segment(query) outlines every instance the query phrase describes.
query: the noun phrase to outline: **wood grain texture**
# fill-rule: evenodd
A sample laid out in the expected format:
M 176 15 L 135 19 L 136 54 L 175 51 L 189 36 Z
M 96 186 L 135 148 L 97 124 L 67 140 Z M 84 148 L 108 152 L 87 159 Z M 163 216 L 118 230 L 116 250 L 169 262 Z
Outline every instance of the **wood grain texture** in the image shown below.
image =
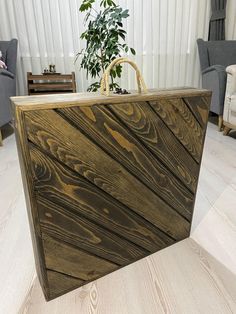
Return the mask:
M 133 102 L 156 101 L 160 99 L 166 98 L 170 99 L 184 97 L 211 97 L 212 92 L 203 89 L 187 88 L 173 88 L 169 89 L 150 89 L 147 94 L 145 93 L 140 94 L 134 91 L 131 91 L 131 94 L 119 96 L 115 95 L 112 95 L 108 97 L 103 96 L 99 93 L 81 93 L 58 95 L 43 95 L 39 97 L 31 96 L 24 96 L 10 97 L 15 107 L 17 107 L 23 111 L 35 110 L 39 109 L 42 110 L 55 109 L 80 106 L 84 107 L 87 106 L 106 104 L 132 103 Z
M 64 242 L 55 239 L 43 233 L 42 237 L 44 249 L 46 268 L 55 271 L 80 279 L 84 281 L 88 281 L 93 280 L 101 276 L 117 269 L 119 267 L 115 264 L 95 256 L 91 255 L 68 244 Z
M 146 149 L 138 141 L 129 131 L 128 129 L 124 128 L 105 106 L 94 107 L 64 109 L 60 109 L 59 112 L 65 116 L 92 139 L 107 153 L 111 155 L 129 171 L 164 200 L 172 207 L 173 207 L 188 220 L 190 220 L 192 215 L 193 201 L 193 196 L 188 189 L 183 186 L 170 171 L 167 170 L 163 163 L 159 161 Z M 144 114 L 146 113 L 143 107 Z
M 45 263 L 45 258 L 43 250 L 43 244 L 41 238 L 41 232 L 39 222 L 38 212 L 37 207 L 36 200 L 34 196 L 34 183 L 32 174 L 31 169 L 30 154 L 28 148 L 28 142 L 26 132 L 24 115 L 22 111 L 18 108 L 14 111 L 15 121 L 15 131 L 17 147 L 19 159 L 21 167 L 22 182 L 24 187 L 26 204 L 31 236 L 34 252 L 36 263 L 35 263 L 38 276 L 40 283 L 45 295 L 46 300 L 50 294 L 47 279 Z
M 165 202 L 133 176 L 123 167 L 97 146 L 84 135 L 72 126 L 53 110 L 48 110 L 46 115 L 41 111 L 27 112 L 25 115 L 27 129 L 29 140 L 43 149 L 70 168 L 75 171 L 125 205 L 172 237 L 179 240 L 185 238 L 190 229 L 190 223 L 181 216 Z
M 37 199 L 41 229 L 43 233 L 53 236 L 55 239 L 64 241 L 68 243 L 84 250 L 92 254 L 94 254 L 119 265 L 129 264 L 132 260 L 136 260 L 148 254 L 146 250 L 137 247 L 110 232 L 109 232 L 88 220 L 82 218 L 75 214 L 70 212 L 66 207 L 63 208 L 53 203 L 42 197 L 38 196 Z
M 86 282 L 84 281 L 71 276 L 54 271 L 50 270 L 47 270 L 47 276 L 49 287 L 50 294 L 50 298 L 54 298 L 64 294 L 72 290 L 72 289 L 76 289 L 77 287 L 81 286 Z
M 208 106 L 207 105 L 209 102 L 210 101 L 209 96 L 207 97 L 189 97 L 183 98 L 183 100 L 196 118 L 199 123 L 204 130 L 204 128 L 206 123 L 208 119 L 208 117 L 209 111 L 207 110 Z
M 193 209 L 205 132 L 205 127 L 201 127 L 198 116 L 192 113 L 183 98 L 205 96 L 202 91 L 191 93 L 184 90 L 181 98 L 178 91 L 167 93 L 166 97 L 153 93 L 138 98 L 133 95 L 122 97 L 94 98 L 88 94 L 84 106 L 80 103 L 50 104 L 45 107 L 23 105 L 17 106 L 22 118 L 17 120 L 22 131 L 19 143 L 23 148 L 22 153 L 28 157 L 23 160 L 23 168 L 27 169 L 26 178 L 31 184 L 26 186 L 30 191 L 30 198 L 34 207 L 33 228 L 37 233 L 38 245 L 35 249 L 42 260 L 38 271 L 42 270 L 45 296 L 49 300 L 77 286 L 83 285 L 187 237 L 190 231 Z M 183 126 L 191 130 L 183 135 Z M 206 101 L 200 107 L 208 110 Z M 65 283 L 56 284 L 65 277 Z M 130 100 L 141 98 L 135 102 Z
M 46 155 L 31 145 L 30 152 L 32 163 L 33 174 L 35 181 L 35 190 L 41 195 L 52 202 L 64 207 L 68 208 L 72 211 L 119 235 L 121 235 L 128 240 L 149 251 L 152 252 L 172 244 L 176 241 L 134 213 L 117 201 L 101 190 L 90 184 L 85 179 Z
M 150 102 L 151 106 L 169 128 L 173 132 L 177 138 L 181 143 L 189 152 L 196 161 L 199 162 L 202 154 L 203 131 L 198 122 L 195 118 L 192 113 L 181 98 L 179 99 L 165 100 L 161 100 L 157 102 Z
M 198 173 L 199 168 L 197 164 L 175 137 L 173 135 L 171 131 L 165 124 L 153 111 L 148 103 L 127 103 L 125 104 L 111 105 L 110 108 L 115 114 L 137 137 L 147 148 L 187 186 L 191 191 L 195 193 Z

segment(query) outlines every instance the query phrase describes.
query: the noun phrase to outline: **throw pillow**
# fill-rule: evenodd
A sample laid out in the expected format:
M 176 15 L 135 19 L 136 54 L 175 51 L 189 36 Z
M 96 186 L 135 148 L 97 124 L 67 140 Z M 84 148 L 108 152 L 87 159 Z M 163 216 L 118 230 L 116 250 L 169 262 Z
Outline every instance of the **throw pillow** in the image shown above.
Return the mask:
M 5 69 L 7 69 L 7 67 L 5 63 L 3 62 L 2 57 L 2 53 L 0 50 L 0 68 Z

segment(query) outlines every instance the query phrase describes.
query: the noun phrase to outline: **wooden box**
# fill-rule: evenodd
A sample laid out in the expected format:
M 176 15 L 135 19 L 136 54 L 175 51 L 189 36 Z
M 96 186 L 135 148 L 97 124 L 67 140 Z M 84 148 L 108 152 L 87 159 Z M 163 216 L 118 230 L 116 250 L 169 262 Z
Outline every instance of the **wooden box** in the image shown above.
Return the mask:
M 50 300 L 173 244 L 189 236 L 208 116 L 211 93 L 205 90 L 189 89 L 181 89 L 158 91 L 153 90 L 146 94 L 136 94 L 106 97 L 95 94 L 78 94 L 13 98 L 15 113 L 16 134 L 24 184 L 38 276 L 46 298 Z

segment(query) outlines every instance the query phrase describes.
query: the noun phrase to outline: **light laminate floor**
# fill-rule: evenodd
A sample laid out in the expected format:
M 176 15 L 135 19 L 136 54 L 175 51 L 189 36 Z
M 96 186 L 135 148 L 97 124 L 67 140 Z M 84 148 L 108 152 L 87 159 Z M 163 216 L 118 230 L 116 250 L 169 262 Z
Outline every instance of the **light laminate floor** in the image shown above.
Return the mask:
M 231 137 L 223 137 L 214 124 L 209 123 L 196 203 L 191 238 L 118 271 L 64 296 L 48 303 L 45 302 L 37 279 L 32 283 L 35 273 L 26 212 L 14 139 L 13 135 L 4 141 L 4 147 L 0 149 L 0 255 L 0 314 L 33 313 L 53 314 L 94 313 L 108 314 L 171 313 L 220 313 L 236 313 L 236 143 L 236 139 Z M 24 305 L 20 307 L 27 295 Z
M 91 313 L 114 314 L 161 314 L 170 313 L 187 314 L 194 313 L 211 314 L 236 313 L 236 276 L 231 273 L 228 269 L 218 262 L 190 238 L 171 247 L 111 274 L 75 291 L 48 303 L 45 302 L 38 281 L 36 281 L 29 298 L 23 313 L 38 314 L 43 314 L 47 313 L 54 314 L 80 314 Z

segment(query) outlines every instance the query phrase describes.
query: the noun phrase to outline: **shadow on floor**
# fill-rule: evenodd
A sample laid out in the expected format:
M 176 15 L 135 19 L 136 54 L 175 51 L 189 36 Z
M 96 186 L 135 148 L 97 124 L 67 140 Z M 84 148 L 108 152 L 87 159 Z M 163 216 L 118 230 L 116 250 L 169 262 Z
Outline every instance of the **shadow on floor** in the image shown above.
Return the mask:
M 10 124 L 7 124 L 2 127 L 1 126 L 1 130 L 3 139 L 4 142 L 4 138 L 5 139 L 14 133 L 14 129 L 12 125 L 13 124 L 8 123 Z

